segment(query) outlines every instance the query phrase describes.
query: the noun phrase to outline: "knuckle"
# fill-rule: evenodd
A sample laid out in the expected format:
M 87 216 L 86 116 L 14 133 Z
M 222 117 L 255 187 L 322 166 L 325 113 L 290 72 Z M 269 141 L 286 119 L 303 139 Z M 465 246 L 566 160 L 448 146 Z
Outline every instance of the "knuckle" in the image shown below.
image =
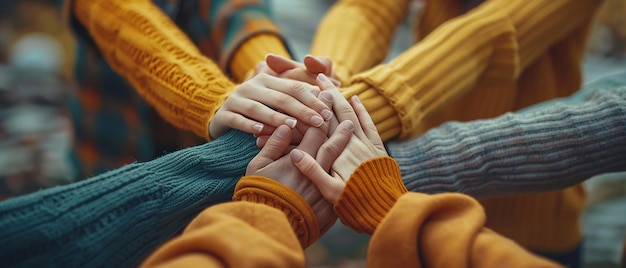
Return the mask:
M 333 143 L 324 143 L 320 148 L 321 151 L 325 154 L 331 157 L 335 158 L 339 156 L 341 152 L 340 148 L 335 144 Z

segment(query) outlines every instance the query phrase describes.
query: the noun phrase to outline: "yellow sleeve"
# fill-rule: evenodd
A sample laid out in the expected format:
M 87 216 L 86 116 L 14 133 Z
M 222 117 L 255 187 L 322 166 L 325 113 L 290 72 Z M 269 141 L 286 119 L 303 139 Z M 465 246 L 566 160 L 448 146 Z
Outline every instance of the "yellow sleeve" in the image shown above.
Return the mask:
M 220 70 L 216 64 L 202 55 L 198 49 L 178 27 L 157 7 L 150 0 L 73 0 L 68 5 L 73 19 L 75 19 L 85 28 L 103 56 L 115 71 L 124 77 L 167 121 L 180 128 L 192 131 L 201 137 L 209 139 L 208 126 L 212 116 L 235 86 Z
M 525 68 L 557 42 L 576 29 L 587 25 L 601 1 L 589 0 L 537 0 L 533 1 L 513 0 L 491 0 L 484 3 L 467 14 L 445 22 L 414 46 L 400 55 L 388 64 L 380 65 L 352 77 L 348 87 L 343 89 L 344 96 L 358 95 L 370 112 L 383 138 L 388 139 L 398 135 L 402 138 L 411 138 L 421 131 L 420 123 L 447 103 L 455 99 L 475 87 L 485 87 L 504 88 L 513 84 Z
M 332 59 L 334 72 L 338 75 L 341 81 L 345 84 L 352 74 L 368 69 L 385 59 L 396 28 L 405 19 L 411 0 L 382 1 L 378 0 L 342 0 L 334 4 L 324 17 L 318 26 L 312 45 L 311 54 L 318 56 L 326 56 Z
M 422 265 L 426 267 L 560 267 L 559 265 L 529 252 L 514 242 L 484 227 L 486 219 L 485 213 L 479 203 L 471 197 L 459 194 L 445 194 L 429 195 L 417 193 L 406 193 L 400 198 L 379 225 L 371 239 L 368 254 L 367 267 L 418 267 Z
M 204 210 L 190 223 L 181 235 L 161 246 L 142 263 L 141 267 L 305 267 L 304 255 L 297 239 L 293 232 L 285 214 L 281 211 L 265 204 L 257 204 L 250 202 L 231 202 L 213 206 Z
M 241 82 L 252 76 L 256 65 L 265 60 L 265 56 L 269 53 L 280 55 L 287 58 L 291 58 L 291 55 L 280 38 L 274 34 L 263 34 L 263 33 L 254 36 L 243 42 L 233 55 L 229 65 L 232 76 L 236 81 Z

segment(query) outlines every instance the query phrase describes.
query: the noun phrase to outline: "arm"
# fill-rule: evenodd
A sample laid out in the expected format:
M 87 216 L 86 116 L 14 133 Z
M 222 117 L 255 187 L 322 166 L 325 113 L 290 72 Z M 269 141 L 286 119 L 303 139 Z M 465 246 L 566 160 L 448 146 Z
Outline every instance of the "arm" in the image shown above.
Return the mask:
M 448 21 L 429 34 L 425 38 L 390 62 L 353 76 L 348 87 L 342 90 L 345 96 L 358 95 L 369 110 L 384 140 L 398 135 L 402 138 L 408 138 L 420 133 L 421 122 L 447 103 L 455 99 L 473 88 L 481 87 L 498 89 L 512 85 L 525 68 L 553 45 L 576 29 L 584 27 L 589 24 L 594 12 L 601 2 L 589 0 L 525 1 L 487 1 L 467 14 Z
M 333 5 L 318 26 L 311 48 L 311 54 L 329 57 L 333 62 L 333 68 L 342 82 L 347 82 L 353 74 L 363 71 L 381 62 L 385 58 L 396 28 L 405 19 L 411 0 L 378 1 L 374 0 L 342 0 Z
M 89 179 L 67 185 L 51 188 L 0 202 L 0 255 L 7 266 L 23 266 L 27 267 L 52 265 L 77 267 L 110 266 L 134 267 L 157 247 L 182 230 L 191 219 L 208 206 L 231 199 L 237 180 L 243 175 L 246 166 L 258 151 L 251 136 L 241 132 L 232 131 L 213 142 L 168 154 L 150 162 L 130 164 Z
M 268 178 L 257 176 L 246 176 L 238 184 L 234 199 L 241 201 L 222 204 L 208 208 L 201 213 L 190 223 L 182 234 L 160 247 L 141 265 L 145 267 L 159 266 L 164 267 L 250 267 L 254 266 L 275 267 L 304 267 L 304 256 L 301 244 L 303 236 L 297 237 L 296 233 L 303 235 L 302 231 L 308 231 L 306 223 L 314 223 L 317 229 L 317 222 L 313 213 L 307 203 L 294 191 Z
M 614 89 L 598 89 L 585 103 L 569 104 L 556 103 L 533 111 L 506 114 L 497 118 L 463 123 L 449 123 L 431 130 L 418 138 L 409 141 L 388 143 L 388 150 L 400 165 L 405 183 L 411 191 L 432 193 L 443 192 L 458 192 L 477 197 L 487 197 L 506 194 L 563 189 L 581 182 L 595 175 L 626 170 L 626 128 L 626 87 Z

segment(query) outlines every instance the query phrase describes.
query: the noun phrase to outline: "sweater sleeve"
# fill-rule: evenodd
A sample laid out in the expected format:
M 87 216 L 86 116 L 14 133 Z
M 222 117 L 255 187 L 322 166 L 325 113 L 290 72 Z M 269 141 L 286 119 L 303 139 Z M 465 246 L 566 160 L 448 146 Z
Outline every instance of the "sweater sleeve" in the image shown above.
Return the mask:
M 173 239 L 157 249 L 150 257 L 143 262 L 142 267 L 286 267 L 304 267 L 305 262 L 303 251 L 283 211 L 261 203 L 245 202 L 230 202 L 208 208 L 201 213 L 191 222 L 180 236 Z
M 401 196 L 382 221 L 371 238 L 368 252 L 367 267 L 560 267 L 559 265 L 548 260 L 537 256 L 527 251 L 513 241 L 502 236 L 484 227 L 486 220 L 485 214 L 479 203 L 470 197 L 459 194 L 447 194 L 429 195 L 417 193 L 407 193 Z
M 595 91 L 586 102 L 575 104 L 556 103 L 529 111 L 506 114 L 497 118 L 464 123 L 452 122 L 431 130 L 418 138 L 409 141 L 387 143 L 388 151 L 400 165 L 405 184 L 410 191 L 431 193 L 444 192 L 458 192 L 477 197 L 486 197 L 507 194 L 561 189 L 581 182 L 595 175 L 626 170 L 626 87 L 612 89 L 600 89 Z
M 10 199 L 0 202 L 0 257 L 6 266 L 36 267 L 41 266 L 90 267 L 112 266 L 117 267 L 129 267 L 137 265 L 159 246 L 181 231 L 199 212 L 211 205 L 231 199 L 237 180 L 244 175 L 247 164 L 259 152 L 253 138 L 248 134 L 237 131 L 231 131 L 210 143 L 174 152 L 146 163 L 134 163 L 79 182 L 47 189 L 31 194 Z
M 311 48 L 311 54 L 330 57 L 333 62 L 333 69 L 345 85 L 352 74 L 368 69 L 385 59 L 396 27 L 405 19 L 411 0 L 386 1 L 370 0 L 342 0 L 334 4 L 324 17 L 318 26 Z
M 129 81 L 148 102 L 169 122 L 180 128 L 192 131 L 201 137 L 208 139 L 208 124 L 215 112 L 235 86 L 220 70 L 216 64 L 202 55 L 198 49 L 178 27 L 159 9 L 150 0 L 74 0 L 68 3 L 72 20 L 79 22 L 80 26 L 87 32 L 111 67 Z
M 575 29 L 582 27 L 588 22 L 601 2 L 590 0 L 560 0 L 552 1 L 496 0 L 487 1 L 467 14 L 448 21 L 429 34 L 422 40 L 387 64 L 380 65 L 355 75 L 351 79 L 348 87 L 343 90 L 345 96 L 358 95 L 370 112 L 383 138 L 387 139 L 398 135 L 402 138 L 410 138 L 421 132 L 420 125 L 423 121 L 444 105 L 475 87 L 496 88 L 513 83 L 524 69 L 550 47 Z
M 246 176 L 241 179 L 236 187 L 233 200 L 238 201 L 244 201 L 265 204 L 280 210 L 285 214 L 302 248 L 306 248 L 317 240 L 320 236 L 320 227 L 314 212 L 307 202 L 296 192 L 290 188 L 278 182 L 271 179 L 259 176 Z

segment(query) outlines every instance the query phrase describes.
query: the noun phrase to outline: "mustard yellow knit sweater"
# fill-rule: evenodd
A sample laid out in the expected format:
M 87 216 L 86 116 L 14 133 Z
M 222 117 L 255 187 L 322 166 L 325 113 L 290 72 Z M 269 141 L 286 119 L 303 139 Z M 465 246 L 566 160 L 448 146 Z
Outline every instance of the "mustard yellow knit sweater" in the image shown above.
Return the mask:
M 580 67 L 589 26 L 595 12 L 602 1 L 590 0 L 490 0 L 466 12 L 462 0 L 439 1 L 427 0 L 417 28 L 419 42 L 387 64 L 379 64 L 386 56 L 395 28 L 405 19 L 411 1 L 343 0 L 334 5 L 321 22 L 314 39 L 312 54 L 331 57 L 335 70 L 346 87 L 342 90 L 345 96 L 358 95 L 372 116 L 384 140 L 396 137 L 405 139 L 417 136 L 445 121 L 454 120 L 464 121 L 492 117 L 552 98 L 570 95 L 579 88 L 581 81 Z M 581 241 L 579 218 L 584 202 L 584 191 L 579 185 L 562 191 L 483 200 L 488 216 L 488 226 L 532 249 L 557 252 L 570 249 Z

